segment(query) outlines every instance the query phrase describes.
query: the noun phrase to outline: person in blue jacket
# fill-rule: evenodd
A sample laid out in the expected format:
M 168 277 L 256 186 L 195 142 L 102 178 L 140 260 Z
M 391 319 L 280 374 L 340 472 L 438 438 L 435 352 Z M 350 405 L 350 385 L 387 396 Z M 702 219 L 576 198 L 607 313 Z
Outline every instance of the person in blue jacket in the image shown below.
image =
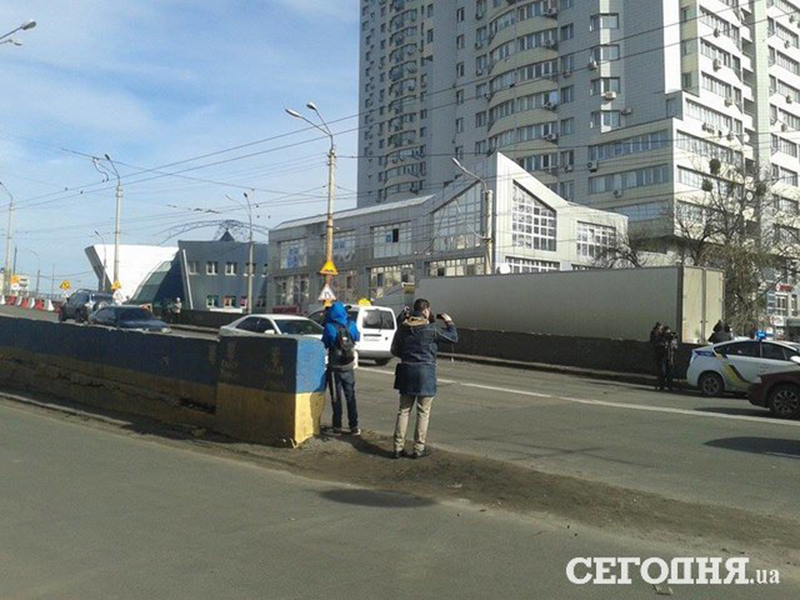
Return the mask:
M 355 323 L 349 320 L 346 307 L 340 302 L 335 302 L 326 312 L 324 331 L 322 341 L 328 352 L 328 376 L 333 388 L 331 392 L 333 413 L 332 426 L 335 433 L 342 433 L 342 391 L 346 399 L 349 430 L 352 435 L 360 435 L 356 399 L 354 370 L 357 362 L 355 347 L 355 343 L 360 340 L 360 335 Z

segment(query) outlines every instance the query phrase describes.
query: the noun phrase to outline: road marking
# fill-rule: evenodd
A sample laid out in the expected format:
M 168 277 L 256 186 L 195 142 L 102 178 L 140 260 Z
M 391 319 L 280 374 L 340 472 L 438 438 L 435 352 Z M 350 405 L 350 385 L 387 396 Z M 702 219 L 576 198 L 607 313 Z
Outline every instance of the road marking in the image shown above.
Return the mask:
M 544 398 L 553 398 L 553 395 L 507 388 L 503 388 L 479 384 L 467 383 L 463 383 L 462 386 L 494 391 L 498 391 L 507 393 L 524 395 L 528 396 Z
M 503 393 L 540 398 L 550 398 L 580 404 L 623 409 L 655 412 L 722 419 L 745 421 L 770 424 L 800 427 L 800 421 L 744 415 L 733 415 L 721 413 L 706 412 L 698 410 L 625 403 L 569 397 L 546 394 L 512 388 L 508 388 L 472 383 L 465 383 L 452 380 L 438 379 L 443 383 L 453 383 L 468 387 Z M 369 368 L 364 371 L 394 376 L 394 372 Z
M 372 373 L 395 376 L 395 372 L 391 371 L 364 367 L 360 367 L 361 370 Z M 452 384 L 456 384 L 460 383 L 459 381 L 441 378 L 437 378 L 437 382 L 441 383 Z M 462 384 L 465 385 L 470 385 L 468 384 Z

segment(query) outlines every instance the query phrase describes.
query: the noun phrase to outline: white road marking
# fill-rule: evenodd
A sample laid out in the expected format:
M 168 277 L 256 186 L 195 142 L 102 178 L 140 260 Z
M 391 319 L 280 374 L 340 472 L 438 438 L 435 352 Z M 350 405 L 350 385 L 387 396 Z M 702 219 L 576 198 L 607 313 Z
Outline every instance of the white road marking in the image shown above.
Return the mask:
M 520 390 L 483 385 L 470 383 L 463 383 L 462 386 L 494 391 L 498 391 L 507 393 L 524 395 L 528 396 L 544 398 L 553 398 L 553 395 Z
M 706 412 L 697 410 L 648 405 L 634 404 L 551 395 L 524 390 L 471 383 L 465 383 L 452 380 L 438 379 L 443 383 L 452 383 L 468 387 L 503 393 L 540 398 L 550 398 L 578 404 L 633 410 L 656 412 L 689 416 L 736 420 L 770 424 L 800 427 L 800 421 L 754 416 Z M 369 368 L 362 370 L 388 375 L 394 375 L 394 372 Z
M 394 376 L 396 372 L 392 371 L 384 370 L 372 368 L 361 367 L 359 369 L 367 372 Z M 459 381 L 441 378 L 437 378 L 438 383 L 455 384 L 461 383 Z M 468 384 L 462 384 L 465 385 L 470 385 Z

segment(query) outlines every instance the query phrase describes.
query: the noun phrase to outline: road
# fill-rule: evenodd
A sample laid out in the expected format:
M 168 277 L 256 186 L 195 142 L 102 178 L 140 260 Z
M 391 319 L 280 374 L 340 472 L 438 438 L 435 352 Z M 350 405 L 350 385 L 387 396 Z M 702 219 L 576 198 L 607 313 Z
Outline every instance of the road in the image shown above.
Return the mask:
M 432 445 L 513 462 L 547 472 L 570 475 L 655 493 L 674 499 L 738 508 L 800 520 L 800 505 L 797 501 L 798 463 L 800 456 L 800 421 L 782 421 L 738 398 L 707 399 L 691 393 L 672 394 L 656 392 L 646 387 L 551 373 L 446 361 L 440 364 L 440 393 L 434 405 L 430 435 Z M 358 370 L 358 396 L 362 427 L 388 435 L 393 430 L 397 396 L 392 389 L 392 368 L 365 367 Z M 19 308 L 1 307 L 10 314 L 19 316 Z
M 609 586 L 577 586 L 566 581 L 565 566 L 575 556 L 659 556 L 667 559 L 683 551 L 654 541 L 638 542 L 580 527 L 567 528 L 555 520 L 517 516 L 465 503 L 445 503 L 306 479 L 232 459 L 195 452 L 136 435 L 117 433 L 0 401 L 0 567 L 0 599 L 198 599 L 383 598 L 446 599 L 494 598 L 609 598 Z M 798 582 L 785 577 L 779 586 L 672 587 L 676 597 L 707 598 L 767 598 L 800 597 Z M 614 587 L 614 599 L 655 597 L 654 588 L 634 576 L 632 585 Z
M 800 519 L 797 490 L 800 479 L 800 421 L 782 421 L 738 398 L 708 399 L 695 395 L 656 392 L 645 387 L 543 372 L 443 361 L 439 368 L 440 386 L 432 415 L 428 441 L 454 450 L 511 461 L 547 472 L 572 475 L 654 493 L 681 500 L 724 505 Z M 361 426 L 388 434 L 392 431 L 396 410 L 392 368 L 359 368 L 357 380 Z

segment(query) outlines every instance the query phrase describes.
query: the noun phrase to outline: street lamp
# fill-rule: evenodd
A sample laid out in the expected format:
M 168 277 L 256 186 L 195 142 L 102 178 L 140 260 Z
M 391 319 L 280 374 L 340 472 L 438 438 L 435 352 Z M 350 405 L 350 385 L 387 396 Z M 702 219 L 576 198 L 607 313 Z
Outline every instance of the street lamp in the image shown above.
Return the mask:
M 247 192 L 242 192 L 246 202 L 246 209 L 248 214 L 249 226 L 249 238 L 248 263 L 245 270 L 248 279 L 247 288 L 247 299 L 246 314 L 252 314 L 253 300 L 253 280 L 255 275 L 254 252 L 253 227 L 252 208 L 251 199 Z M 242 205 L 228 194 L 225 194 L 226 198 L 237 204 Z
M 101 291 L 107 291 L 107 248 L 103 236 L 99 232 L 95 230 L 94 233 L 100 240 L 103 247 L 103 261 L 102 280 L 102 284 Z
M 121 217 L 121 207 L 123 192 L 120 175 L 114 162 L 107 152 L 104 157 L 110 166 L 117 180 L 115 196 L 116 200 L 115 213 L 114 250 L 113 285 L 118 286 L 119 282 L 120 247 Z M 107 168 L 101 164 L 102 159 L 93 156 L 93 163 L 96 169 L 108 179 L 109 175 Z
M 321 125 L 310 120 L 300 113 L 291 109 L 285 109 L 287 114 L 293 117 L 304 121 L 323 133 L 330 139 L 330 148 L 328 154 L 328 196 L 326 230 L 326 264 L 333 264 L 333 241 L 334 229 L 333 208 L 335 192 L 336 150 L 334 136 L 327 123 L 323 118 L 315 103 L 313 102 L 307 102 L 306 107 L 317 115 Z M 325 273 L 325 283 L 329 286 L 332 280 L 332 275 L 329 273 Z
M 487 275 L 493 273 L 494 253 L 494 234 L 493 227 L 494 223 L 493 206 L 493 193 L 486 180 L 478 176 L 464 167 L 456 157 L 452 157 L 453 162 L 459 170 L 469 177 L 481 183 L 483 190 L 483 194 L 485 206 L 485 226 L 483 239 L 484 241 L 485 249 L 484 268 Z
M 16 46 L 20 46 L 23 44 L 15 39 L 10 37 L 15 33 L 19 31 L 26 31 L 36 27 L 36 21 L 32 20 L 28 20 L 13 30 L 1 36 L 0 37 L 0 44 L 11 43 Z
M 6 234 L 5 260 L 3 286 L 3 292 L 7 295 L 10 289 L 10 280 L 12 275 L 11 270 L 11 253 L 12 235 L 14 208 L 14 197 L 6 187 L 4 183 L 0 182 L 0 186 L 10 198 L 9 207 L 8 222 Z
M 19 248 L 24 251 L 33 254 L 37 259 L 37 271 L 36 284 L 34 292 L 34 296 L 38 296 L 41 273 L 41 260 L 39 255 L 36 251 L 23 248 Z

